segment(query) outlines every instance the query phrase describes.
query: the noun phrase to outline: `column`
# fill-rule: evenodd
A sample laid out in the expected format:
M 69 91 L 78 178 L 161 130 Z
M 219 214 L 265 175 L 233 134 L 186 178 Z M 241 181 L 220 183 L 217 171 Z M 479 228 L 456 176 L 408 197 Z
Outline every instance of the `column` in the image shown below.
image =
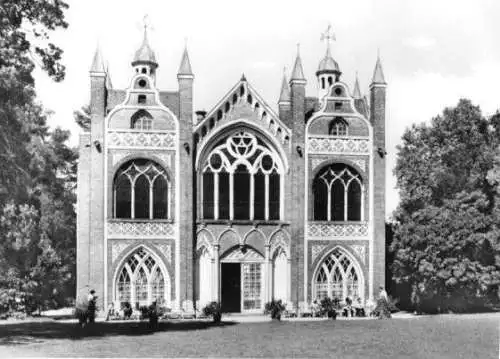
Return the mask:
M 135 217 L 135 183 L 132 183 L 131 186 L 131 218 L 134 219 Z
M 250 216 L 250 220 L 253 220 L 254 218 L 254 196 L 255 191 L 254 178 L 254 173 L 250 173 L 250 212 L 249 210 Z
M 264 273 L 263 273 L 265 289 L 264 290 L 265 303 L 271 301 L 272 297 L 272 269 L 270 265 L 270 245 L 266 243 L 265 248 Z
M 286 299 L 287 303 L 291 303 L 292 302 L 291 293 L 291 258 L 287 258 L 287 267 L 288 265 L 287 272 L 287 292 Z
M 219 173 L 214 173 L 214 198 L 214 219 L 219 219 Z
M 153 219 L 153 184 L 154 183 L 150 182 L 149 195 L 149 219 Z
M 348 219 L 348 187 L 349 185 L 345 186 L 344 187 L 344 221 L 347 221 Z
M 266 221 L 269 220 L 269 174 L 265 174 L 265 219 Z
M 213 268 L 212 293 L 212 297 L 214 301 L 220 302 L 219 294 L 220 292 L 220 277 L 219 270 L 220 266 L 219 259 L 219 250 L 220 246 L 217 244 L 213 246 L 213 252 L 214 256 L 213 263 Z
M 229 177 L 229 202 L 230 202 L 229 205 L 230 212 L 229 217 L 230 215 L 230 220 L 233 220 L 234 218 L 234 173 L 232 172 L 230 172 Z

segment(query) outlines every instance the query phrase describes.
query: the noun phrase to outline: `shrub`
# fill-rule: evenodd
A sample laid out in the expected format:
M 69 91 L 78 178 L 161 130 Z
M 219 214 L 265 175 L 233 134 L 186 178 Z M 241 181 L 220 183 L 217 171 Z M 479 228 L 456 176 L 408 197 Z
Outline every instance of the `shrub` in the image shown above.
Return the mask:
M 393 313 L 399 311 L 399 310 L 396 305 L 398 301 L 398 300 L 393 298 L 389 296 L 387 300 L 383 299 L 379 299 L 375 308 L 372 312 L 372 315 L 381 318 L 391 318 L 391 313 Z
M 217 301 L 213 301 L 203 308 L 203 314 L 207 316 L 211 316 L 214 323 L 220 323 L 222 314 L 221 307 L 220 303 L 216 302 Z
M 272 301 L 265 304 L 265 314 L 270 314 L 272 319 L 274 319 L 281 320 L 281 316 L 284 310 L 285 310 L 285 306 L 282 302 L 282 300 L 272 300 Z
M 337 313 L 337 309 L 341 308 L 340 307 L 340 301 L 337 297 L 332 299 L 328 297 L 326 297 L 321 299 L 320 304 L 320 312 L 322 316 L 328 316 L 329 318 L 336 319 Z

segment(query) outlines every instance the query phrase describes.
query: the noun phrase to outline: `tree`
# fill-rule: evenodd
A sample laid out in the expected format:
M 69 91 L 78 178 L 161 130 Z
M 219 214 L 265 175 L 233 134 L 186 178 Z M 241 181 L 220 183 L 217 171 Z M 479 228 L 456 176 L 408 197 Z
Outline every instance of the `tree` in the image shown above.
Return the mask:
M 69 134 L 59 129 L 49 131 L 46 120 L 49 115 L 36 100 L 32 72 L 37 65 L 55 81 L 63 81 L 66 70 L 61 62 L 62 50 L 49 41 L 49 32 L 68 26 L 64 19 L 64 12 L 69 6 L 62 0 L 3 0 L 0 9 L 0 119 L 0 220 L 0 267 L 9 269 L 0 274 L 0 300 L 5 309 L 23 308 L 28 312 L 51 303 L 62 304 L 74 290 L 75 240 L 76 217 L 74 212 L 76 175 L 76 152 L 65 145 Z
M 44 131 L 44 116 L 42 108 L 35 101 L 34 81 L 32 73 L 37 63 L 54 81 L 60 81 L 64 79 L 65 69 L 61 62 L 62 50 L 49 41 L 48 33 L 58 28 L 66 28 L 67 24 L 64 20 L 64 11 L 68 6 L 65 2 L 58 0 L 3 0 L 0 9 L 0 117 L 2 119 L 0 135 L 0 203 L 6 203 L 8 199 L 20 195 L 24 189 L 24 184 L 29 180 L 28 167 L 30 157 L 26 147 L 31 140 L 32 135 L 36 135 L 40 131 Z
M 489 121 L 482 117 L 479 108 L 467 100 L 460 100 L 456 107 L 444 109 L 442 116 L 435 117 L 429 125 L 414 125 L 404 133 L 402 146 L 398 146 L 398 154 L 395 172 L 401 200 L 395 214 L 396 224 L 391 249 L 394 253 L 393 273 L 395 282 L 411 288 L 411 302 L 424 311 L 448 310 L 461 311 L 482 307 L 494 298 L 500 281 L 500 268 L 492 255 L 496 240 L 496 219 L 494 213 L 497 185 L 488 179 L 488 173 L 493 168 L 495 149 L 499 142 Z

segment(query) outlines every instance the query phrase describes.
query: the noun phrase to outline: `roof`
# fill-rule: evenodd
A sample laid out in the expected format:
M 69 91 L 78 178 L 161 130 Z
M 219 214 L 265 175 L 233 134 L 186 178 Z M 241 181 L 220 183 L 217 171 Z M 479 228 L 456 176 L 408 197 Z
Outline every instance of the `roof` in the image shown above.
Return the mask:
M 327 51 L 324 58 L 320 61 L 317 72 L 325 72 L 329 71 L 334 72 L 340 72 L 340 69 L 338 63 L 334 60 L 332 56 L 331 55 L 330 48 L 328 45 L 327 50 Z
M 380 58 L 378 55 L 372 79 L 372 83 L 375 84 L 386 84 L 386 83 L 382 66 Z
M 278 103 L 286 102 L 290 102 L 290 89 L 287 80 L 285 72 L 283 75 L 282 85 L 281 88 L 280 95 Z
M 147 63 L 152 64 L 158 67 L 158 63 L 157 63 L 155 54 L 150 45 L 148 41 L 147 32 L 145 28 L 144 33 L 143 41 L 140 47 L 136 52 L 133 59 L 132 64 L 133 65 L 135 65 L 139 63 Z
M 359 99 L 362 98 L 361 92 L 360 89 L 359 80 L 357 75 L 356 73 L 356 78 L 353 92 L 353 96 L 355 99 Z
M 188 53 L 187 48 L 186 46 L 185 48 L 182 57 L 180 66 L 178 72 L 179 75 L 193 75 L 193 74 Z
M 90 68 L 90 72 L 105 73 L 106 71 L 101 51 L 99 46 L 97 46 L 94 55 L 91 67 Z
M 291 81 L 296 80 L 305 80 L 301 59 L 299 52 L 300 51 L 297 51 L 297 55 L 294 66 L 291 76 Z

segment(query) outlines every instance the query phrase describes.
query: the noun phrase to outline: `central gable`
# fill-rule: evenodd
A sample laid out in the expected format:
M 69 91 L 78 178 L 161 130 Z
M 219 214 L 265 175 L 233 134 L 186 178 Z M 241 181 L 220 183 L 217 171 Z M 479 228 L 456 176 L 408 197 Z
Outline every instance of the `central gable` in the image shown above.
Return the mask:
M 244 119 L 253 123 L 257 126 L 267 130 L 273 134 L 279 142 L 285 145 L 289 145 L 291 134 L 291 130 L 283 123 L 272 109 L 261 97 L 253 87 L 243 77 L 195 127 L 194 130 L 196 140 L 200 141 L 218 128 L 236 120 Z

